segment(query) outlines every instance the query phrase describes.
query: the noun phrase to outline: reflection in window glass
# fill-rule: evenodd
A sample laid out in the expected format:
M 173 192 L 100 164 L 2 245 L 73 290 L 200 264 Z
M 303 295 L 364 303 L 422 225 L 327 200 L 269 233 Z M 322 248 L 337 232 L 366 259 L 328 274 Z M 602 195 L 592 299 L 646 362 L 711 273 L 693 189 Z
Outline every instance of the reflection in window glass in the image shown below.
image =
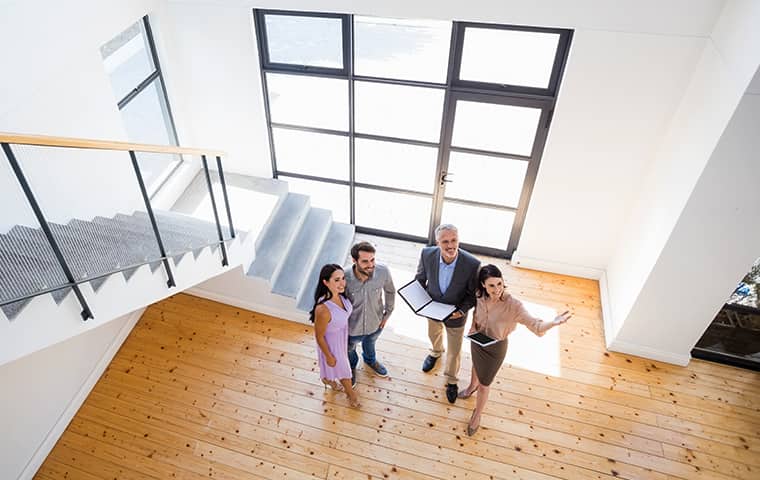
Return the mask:
M 271 118 L 272 122 L 345 131 L 348 131 L 348 80 L 267 73 L 266 77 L 269 96 Z
M 342 23 L 340 18 L 334 18 L 266 14 L 265 19 L 270 62 L 297 65 L 303 65 L 341 69 L 343 65 L 342 38 Z
M 391 19 L 355 16 L 354 21 L 355 53 L 355 74 L 362 76 L 366 76 L 445 83 L 446 79 L 451 32 L 451 22 Z
M 364 227 L 398 232 L 423 237 L 427 236 L 432 198 L 426 197 L 361 188 L 356 188 L 356 225 Z
M 504 153 L 527 156 L 531 155 L 541 113 L 541 109 L 507 105 L 493 104 L 464 101 L 459 100 L 456 105 L 454 125 L 452 140 L 452 146 L 469 148 Z
M 143 22 L 140 20 L 100 48 L 105 68 L 110 78 L 114 94 L 119 102 L 155 70 Z
M 356 139 L 355 177 L 357 182 L 361 183 L 385 186 L 428 193 L 433 192 L 438 152 L 436 148 L 362 139 Z
M 445 198 L 456 198 L 517 208 L 522 190 L 528 162 L 497 157 L 452 152 L 449 160 L 448 171 L 451 182 L 446 184 Z
M 442 215 L 442 223 L 451 223 L 457 226 L 460 233 L 460 241 L 467 243 L 472 243 L 502 250 L 506 250 L 515 215 L 514 212 L 488 208 L 471 206 L 444 200 Z
M 548 88 L 560 34 L 471 27 L 467 27 L 465 31 L 461 66 L 459 78 L 463 80 L 493 83 L 497 84 L 540 88 Z
M 298 193 L 310 196 L 311 206 L 331 210 L 333 220 L 337 222 L 350 223 L 349 202 L 349 186 L 315 181 L 283 176 L 278 177 L 287 182 L 289 186 L 289 191 Z
M 408 139 L 421 140 L 435 142 L 439 142 L 444 94 L 444 89 L 361 82 L 357 81 L 355 85 L 355 132 Z
M 349 146 L 348 137 L 299 131 L 279 128 L 272 128 L 278 170 L 314 176 L 318 176 L 342 180 L 349 180 Z

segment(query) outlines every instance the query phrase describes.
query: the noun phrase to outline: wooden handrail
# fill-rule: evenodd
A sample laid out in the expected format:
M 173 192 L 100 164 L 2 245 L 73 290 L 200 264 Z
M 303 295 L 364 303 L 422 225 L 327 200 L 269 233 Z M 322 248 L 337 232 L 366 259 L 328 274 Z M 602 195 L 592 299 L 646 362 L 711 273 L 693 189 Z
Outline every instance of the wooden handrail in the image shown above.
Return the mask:
M 210 157 L 225 156 L 225 152 L 216 150 L 160 145 L 143 144 L 113 141 L 36 135 L 16 134 L 0 132 L 0 143 L 56 147 L 107 150 L 129 151 L 173 154 L 206 155 Z

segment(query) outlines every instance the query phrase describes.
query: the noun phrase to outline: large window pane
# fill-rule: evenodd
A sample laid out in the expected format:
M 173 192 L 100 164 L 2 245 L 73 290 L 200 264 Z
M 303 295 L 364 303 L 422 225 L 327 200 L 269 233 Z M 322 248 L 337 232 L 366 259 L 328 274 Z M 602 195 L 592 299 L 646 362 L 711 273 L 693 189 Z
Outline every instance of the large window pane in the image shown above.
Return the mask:
M 311 206 L 331 210 L 334 221 L 346 223 L 350 223 L 350 211 L 349 186 L 301 179 L 283 176 L 279 179 L 286 181 L 289 186 L 289 191 L 298 193 L 310 196 L 311 202 Z
M 528 164 L 528 161 L 514 160 L 497 157 L 451 152 L 448 169 L 450 183 L 446 184 L 445 197 L 450 198 L 456 198 L 513 207 L 517 207 L 521 193 Z
M 280 74 L 266 73 L 272 122 L 345 131 L 348 131 L 348 87 L 347 80 Z
M 472 102 L 459 100 L 456 105 L 452 144 L 454 146 L 527 156 L 531 155 L 541 113 L 541 109 L 506 105 Z
M 360 139 L 356 139 L 355 177 L 357 182 L 361 183 L 385 186 L 428 193 L 433 192 L 438 152 L 437 148 L 410 145 L 398 143 Z
M 323 67 L 343 69 L 342 31 L 341 18 L 333 18 L 286 15 L 266 14 L 265 19 L 270 62 L 277 63 Z
M 442 215 L 442 223 L 451 223 L 458 226 L 460 242 L 485 246 L 502 250 L 506 250 L 514 218 L 514 212 L 496 209 L 471 206 L 444 200 Z
M 361 226 L 425 237 L 427 237 L 432 199 L 420 196 L 387 192 L 362 188 L 356 188 L 356 225 Z
M 523 31 L 467 27 L 465 31 L 461 66 L 459 78 L 463 80 L 548 89 L 560 34 Z
M 164 145 L 175 144 L 171 129 L 168 110 L 164 101 L 160 80 L 156 79 L 120 110 L 129 139 L 134 142 Z
M 174 137 L 168 110 L 164 98 L 160 80 L 157 78 L 126 105 L 120 111 L 129 140 L 138 143 L 165 145 L 172 145 L 176 144 Z M 152 192 L 158 187 L 168 173 L 183 159 L 178 155 L 172 155 L 138 152 L 136 154 L 140 162 L 141 172 L 148 190 Z
M 355 82 L 356 132 L 435 142 L 439 141 L 444 94 L 444 89 L 405 86 L 364 82 Z
M 279 128 L 272 129 L 274 139 L 276 159 L 278 170 L 315 176 L 327 177 L 342 180 L 349 180 L 349 146 L 348 137 L 299 131 Z
M 137 22 L 128 29 L 101 47 L 101 53 L 106 71 L 110 75 L 111 84 L 117 100 L 121 100 L 155 70 L 143 22 L 142 20 Z
M 354 21 L 355 53 L 355 71 L 356 75 L 445 83 L 446 79 L 451 31 L 451 22 L 391 19 L 355 16 Z

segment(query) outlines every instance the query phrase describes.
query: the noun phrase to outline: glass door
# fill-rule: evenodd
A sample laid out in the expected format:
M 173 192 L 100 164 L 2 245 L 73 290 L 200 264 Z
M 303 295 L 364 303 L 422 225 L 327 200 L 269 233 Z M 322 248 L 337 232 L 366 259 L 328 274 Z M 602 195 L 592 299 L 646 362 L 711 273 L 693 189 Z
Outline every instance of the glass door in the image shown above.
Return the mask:
M 439 187 L 433 223 L 454 223 L 461 231 L 461 241 L 472 246 L 474 250 L 510 257 L 516 246 L 535 179 L 548 121 L 549 102 L 522 98 L 453 92 L 450 98 L 450 119 L 445 129 L 444 150 L 439 167 Z

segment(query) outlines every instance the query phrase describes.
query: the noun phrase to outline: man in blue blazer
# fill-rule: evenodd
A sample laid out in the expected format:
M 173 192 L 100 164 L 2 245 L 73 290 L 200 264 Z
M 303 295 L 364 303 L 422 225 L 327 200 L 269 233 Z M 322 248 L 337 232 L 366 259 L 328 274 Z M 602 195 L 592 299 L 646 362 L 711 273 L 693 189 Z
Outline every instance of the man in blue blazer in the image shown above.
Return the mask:
M 423 248 L 415 277 L 427 291 L 431 298 L 436 301 L 457 306 L 457 310 L 443 322 L 428 319 L 428 333 L 432 346 L 431 352 L 424 360 L 422 370 L 427 373 L 433 368 L 443 352 L 443 331 L 445 327 L 447 340 L 447 351 L 444 373 L 447 382 L 446 395 L 449 402 L 454 403 L 458 394 L 457 375 L 460 367 L 461 349 L 467 313 L 475 304 L 475 293 L 477 285 L 477 276 L 480 265 L 480 261 L 468 252 L 459 248 L 458 229 L 452 224 L 441 224 L 435 230 L 436 246 Z

